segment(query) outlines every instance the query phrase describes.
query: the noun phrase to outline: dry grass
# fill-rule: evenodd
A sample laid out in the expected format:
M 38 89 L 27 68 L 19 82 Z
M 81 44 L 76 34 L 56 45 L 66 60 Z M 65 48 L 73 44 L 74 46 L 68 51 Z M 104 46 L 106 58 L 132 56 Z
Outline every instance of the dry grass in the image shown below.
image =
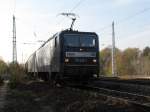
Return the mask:
M 107 98 L 104 98 L 94 94 L 88 92 L 82 91 L 78 91 L 66 88 L 58 88 L 51 86 L 48 84 L 40 82 L 35 82 L 28 84 L 24 84 L 16 85 L 18 86 L 14 89 L 10 89 L 9 93 L 7 97 L 7 101 L 8 101 L 4 109 L 2 110 L 5 112 L 123 112 L 133 112 L 135 111 L 131 111 L 130 107 L 127 106 L 123 104 L 119 104 L 111 105 L 113 103 L 108 102 Z
M 124 76 L 119 76 L 119 78 L 128 80 L 129 79 L 150 79 L 150 76 L 144 75 L 122 75 Z
M 21 83 L 23 83 L 25 80 L 26 75 L 25 74 L 24 70 L 22 66 L 16 63 L 16 64 L 11 63 L 9 66 L 10 80 L 9 86 L 12 88 L 15 88 L 16 84 Z

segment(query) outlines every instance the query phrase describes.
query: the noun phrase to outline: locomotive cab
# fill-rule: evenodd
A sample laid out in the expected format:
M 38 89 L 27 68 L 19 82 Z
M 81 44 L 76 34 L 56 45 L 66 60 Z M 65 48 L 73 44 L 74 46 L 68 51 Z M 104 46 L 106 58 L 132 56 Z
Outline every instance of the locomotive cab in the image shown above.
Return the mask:
M 99 70 L 99 50 L 98 41 L 98 37 L 95 33 L 87 32 L 83 32 L 69 31 L 71 32 L 67 32 L 63 33 L 62 45 L 62 49 L 63 53 L 62 52 L 63 57 L 62 59 L 64 76 L 69 76 L 90 77 L 97 73 L 98 76 Z

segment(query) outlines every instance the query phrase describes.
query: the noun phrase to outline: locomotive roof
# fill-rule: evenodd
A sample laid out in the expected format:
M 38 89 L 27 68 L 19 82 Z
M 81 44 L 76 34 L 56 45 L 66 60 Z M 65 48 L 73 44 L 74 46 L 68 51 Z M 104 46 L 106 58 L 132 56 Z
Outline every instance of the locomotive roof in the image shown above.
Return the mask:
M 45 42 L 37 49 L 39 49 L 44 46 L 47 42 L 54 38 L 55 36 L 59 34 L 70 33 L 81 33 L 84 34 L 82 33 L 87 34 L 93 34 L 98 35 L 94 32 L 80 32 L 82 31 L 78 32 L 80 31 L 70 30 L 66 29 L 68 30 L 64 30 L 56 33 Z
M 90 34 L 94 34 L 98 35 L 94 32 L 86 32 L 75 30 L 64 30 L 59 33 L 79 33 Z

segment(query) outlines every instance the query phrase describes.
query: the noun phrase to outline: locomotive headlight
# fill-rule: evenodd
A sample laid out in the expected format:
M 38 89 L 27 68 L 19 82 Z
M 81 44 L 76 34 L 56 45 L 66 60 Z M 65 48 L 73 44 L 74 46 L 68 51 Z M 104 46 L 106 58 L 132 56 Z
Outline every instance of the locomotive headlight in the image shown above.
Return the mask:
M 96 63 L 98 61 L 95 59 L 93 59 L 93 62 Z
M 65 58 L 65 61 L 66 63 L 70 61 L 69 60 L 68 58 Z

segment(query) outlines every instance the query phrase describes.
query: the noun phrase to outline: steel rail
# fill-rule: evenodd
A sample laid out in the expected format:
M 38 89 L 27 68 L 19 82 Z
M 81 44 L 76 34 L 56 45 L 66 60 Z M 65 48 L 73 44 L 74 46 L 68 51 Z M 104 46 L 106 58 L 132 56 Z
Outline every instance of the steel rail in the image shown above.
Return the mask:
M 126 102 L 132 105 L 137 108 L 139 108 L 145 111 L 145 112 L 149 112 L 150 110 L 150 96 L 141 95 L 137 94 L 133 94 L 131 93 L 125 92 L 114 90 L 103 88 L 91 86 L 85 85 L 77 85 L 77 86 L 72 85 L 70 86 L 69 87 L 77 89 L 84 90 L 92 92 L 96 92 L 99 95 L 106 97 L 108 97 L 114 100 L 114 98 L 117 102 L 118 101 Z

